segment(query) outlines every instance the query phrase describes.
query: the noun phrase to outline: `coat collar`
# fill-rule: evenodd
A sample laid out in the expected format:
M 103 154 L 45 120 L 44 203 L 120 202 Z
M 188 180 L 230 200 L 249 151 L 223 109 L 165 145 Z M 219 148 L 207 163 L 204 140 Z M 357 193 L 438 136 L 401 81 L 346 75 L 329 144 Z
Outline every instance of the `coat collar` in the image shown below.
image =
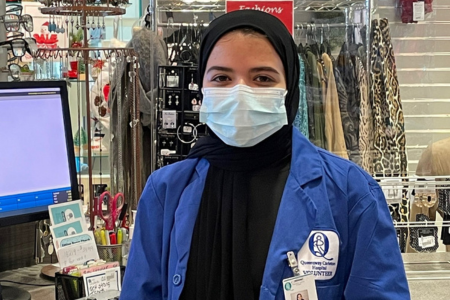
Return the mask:
M 295 128 L 293 128 L 292 139 L 292 146 L 291 174 L 297 181 L 300 186 L 302 186 L 309 182 L 321 177 L 323 173 L 323 167 L 321 158 L 317 148 L 310 142 Z M 299 166 L 294 168 L 292 166 Z

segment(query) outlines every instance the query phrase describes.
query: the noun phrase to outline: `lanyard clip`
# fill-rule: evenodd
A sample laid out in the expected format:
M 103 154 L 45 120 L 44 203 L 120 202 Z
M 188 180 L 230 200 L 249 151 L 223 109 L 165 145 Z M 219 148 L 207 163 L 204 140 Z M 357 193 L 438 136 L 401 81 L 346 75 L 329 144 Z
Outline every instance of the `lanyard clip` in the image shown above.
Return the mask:
M 289 266 L 292 269 L 294 276 L 298 276 L 301 275 L 300 272 L 298 265 L 298 262 L 296 257 L 293 251 L 289 251 L 288 253 L 287 251 L 287 255 Z

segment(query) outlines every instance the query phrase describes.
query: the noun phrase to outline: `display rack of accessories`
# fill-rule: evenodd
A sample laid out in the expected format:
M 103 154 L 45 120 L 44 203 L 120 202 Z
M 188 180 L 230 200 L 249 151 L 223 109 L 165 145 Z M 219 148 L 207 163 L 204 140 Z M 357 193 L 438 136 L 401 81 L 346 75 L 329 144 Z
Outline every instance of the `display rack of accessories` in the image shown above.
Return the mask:
M 137 88 L 138 72 L 137 56 L 132 48 L 71 48 L 67 49 L 60 48 L 56 49 L 39 49 L 35 56 L 35 60 L 41 60 L 42 69 L 58 69 L 49 72 L 49 77 L 47 72 L 37 72 L 37 80 L 47 80 L 66 79 L 71 93 L 69 98 L 72 115 L 72 126 L 74 130 L 74 142 L 79 182 L 84 182 L 87 171 L 91 171 L 93 191 L 84 189 L 85 200 L 97 196 L 100 188 L 104 190 L 110 183 L 113 190 L 124 191 L 130 204 L 139 197 L 140 190 L 137 186 L 141 180 L 139 173 L 126 175 L 133 181 L 125 185 L 124 174 L 120 173 L 122 166 L 116 164 L 108 171 L 113 161 L 108 162 L 109 156 L 119 156 L 126 149 L 130 148 L 129 153 L 139 153 L 136 145 L 139 141 L 139 115 L 139 105 Z M 89 85 L 87 92 L 89 96 L 86 102 L 86 81 L 78 79 L 68 79 L 66 70 L 68 66 L 75 61 L 81 66 L 84 62 L 82 58 L 85 51 L 89 53 L 89 57 L 102 57 L 106 70 L 102 71 L 95 80 L 87 81 Z M 115 74 L 114 70 L 116 65 L 127 65 L 129 79 L 122 90 L 114 89 L 109 92 L 107 86 L 102 86 L 101 82 L 114 82 Z M 122 114 L 127 121 L 126 126 L 130 132 L 130 140 L 120 142 L 120 134 L 115 135 L 114 143 L 110 144 L 111 129 L 121 125 Z M 89 130 L 92 136 L 90 146 L 88 134 L 83 128 L 89 128 L 87 122 L 88 108 L 93 127 Z M 139 158 L 133 156 L 128 159 L 134 170 L 139 169 L 140 163 Z M 89 65 L 97 64 L 98 60 L 94 58 L 89 60 Z M 130 105 L 125 108 L 121 103 L 129 99 Z M 89 148 L 92 152 L 89 159 Z M 98 173 L 94 174 L 95 169 Z
M 65 18 L 61 25 L 70 39 L 70 47 L 66 49 L 43 49 L 38 52 L 35 58 L 48 66 L 44 80 L 58 77 L 69 79 L 76 78 L 77 91 L 83 90 L 85 94 L 85 123 L 87 142 L 87 155 L 81 154 L 81 148 L 78 157 L 85 156 L 87 164 L 88 187 L 84 189 L 84 195 L 89 205 L 91 226 L 94 226 L 95 217 L 93 211 L 95 194 L 93 180 L 94 151 L 97 145 L 101 164 L 103 153 L 101 138 L 108 139 L 102 131 L 108 129 L 104 121 L 108 114 L 112 118 L 110 125 L 115 122 L 123 122 L 122 114 L 126 114 L 130 122 L 132 141 L 122 141 L 120 135 L 111 136 L 112 141 L 117 138 L 119 146 L 126 142 L 128 147 L 132 147 L 133 151 L 128 152 L 135 154 L 129 159 L 133 166 L 133 170 L 139 170 L 140 162 L 137 156 L 137 146 L 139 135 L 137 125 L 139 121 L 137 89 L 137 70 L 139 66 L 136 55 L 133 49 L 121 48 L 88 48 L 89 42 L 94 39 L 105 39 L 106 29 L 104 18 L 108 16 L 117 16 L 125 14 L 128 1 L 69 1 L 51 0 L 49 1 L 40 1 L 45 5 L 41 9 L 41 13 L 49 16 L 49 30 L 57 28 L 55 17 Z M 117 91 L 118 108 L 123 108 L 121 103 L 128 97 L 132 98 L 132 105 L 125 110 L 109 111 L 108 97 L 112 98 L 109 91 L 105 91 L 102 84 L 97 84 L 102 74 L 95 69 L 102 69 L 103 59 L 109 62 L 109 68 L 106 75 L 110 84 L 113 78 L 114 66 L 128 64 L 130 79 L 130 84 L 126 84 L 121 91 Z M 123 192 L 129 201 L 137 203 L 140 191 L 140 174 L 136 171 L 131 174 L 123 174 L 121 165 L 114 165 L 111 159 L 111 169 L 116 168 L 111 174 L 111 192 Z M 78 104 L 78 140 L 82 146 L 81 120 L 83 117 L 81 111 L 81 100 Z M 110 149 L 110 154 L 121 158 L 124 149 L 120 146 L 116 149 Z M 94 85 L 97 91 L 92 91 L 90 78 L 96 78 Z M 101 187 L 104 175 L 100 171 L 99 175 Z M 59 68 L 55 69 L 54 62 L 59 63 Z M 68 69 L 69 61 L 72 71 Z M 108 141 L 105 147 L 110 147 Z M 132 179 L 127 181 L 125 177 Z
M 158 89 L 157 122 L 157 168 L 182 160 L 186 157 L 198 138 L 207 134 L 206 126 L 199 121 L 199 111 L 201 106 L 201 102 L 197 82 L 197 68 L 194 66 L 159 66 L 158 79 L 159 85 Z
M 9 4 L 5 6 L 4 14 L 0 12 L 0 20 L 3 24 L 0 28 L 0 46 L 2 47 L 1 51 L 5 50 L 7 59 L 0 59 L 0 65 L 1 75 L 5 75 L 3 80 L 21 81 L 19 80 L 34 80 L 34 71 L 30 69 L 26 63 L 22 62 L 22 58 L 26 55 L 33 55 L 37 49 L 36 40 L 31 37 L 25 37 L 25 33 L 30 33 L 33 31 L 34 27 L 33 17 L 29 14 L 24 14 L 22 5 L 16 4 Z

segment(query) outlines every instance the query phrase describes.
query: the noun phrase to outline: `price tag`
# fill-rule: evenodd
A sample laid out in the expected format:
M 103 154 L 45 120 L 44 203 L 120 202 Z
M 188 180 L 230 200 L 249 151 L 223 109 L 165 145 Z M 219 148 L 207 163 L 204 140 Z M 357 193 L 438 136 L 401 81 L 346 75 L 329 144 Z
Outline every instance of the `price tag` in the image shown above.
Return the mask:
M 382 179 L 381 182 L 382 183 L 381 187 L 388 203 L 394 204 L 397 203 L 401 203 L 402 199 L 402 190 L 401 179 L 394 178 L 390 179 Z M 392 185 L 389 184 L 392 183 Z
M 65 267 L 79 264 L 83 264 L 87 261 L 93 259 L 98 260 L 99 257 L 94 238 L 89 241 L 69 246 L 59 248 L 57 251 L 58 260 L 60 264 L 61 269 Z
M 413 21 L 424 21 L 425 11 L 424 1 L 413 2 Z
M 434 236 L 428 236 L 420 238 L 418 242 L 420 247 L 425 248 L 429 248 L 435 246 L 435 240 Z
M 116 290 L 117 291 L 121 291 L 120 272 L 120 267 L 115 267 L 117 268 L 113 268 L 83 275 L 84 286 L 85 288 L 85 293 L 87 297 L 96 294 L 108 291 Z
M 177 118 L 176 111 L 174 110 L 163 110 L 162 114 L 163 124 L 163 128 L 166 129 L 175 129 L 177 124 Z

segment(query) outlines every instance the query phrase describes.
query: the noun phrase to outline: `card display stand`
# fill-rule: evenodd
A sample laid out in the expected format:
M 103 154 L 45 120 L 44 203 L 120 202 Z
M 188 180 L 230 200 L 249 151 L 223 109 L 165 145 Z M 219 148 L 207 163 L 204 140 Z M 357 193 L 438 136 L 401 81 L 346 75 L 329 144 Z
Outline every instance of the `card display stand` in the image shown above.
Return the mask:
M 58 271 L 55 275 L 55 300 L 71 300 L 81 298 L 86 296 L 85 293 L 84 286 L 83 277 L 80 277 L 62 274 Z M 125 272 L 125 267 L 121 265 L 121 281 L 122 283 Z

